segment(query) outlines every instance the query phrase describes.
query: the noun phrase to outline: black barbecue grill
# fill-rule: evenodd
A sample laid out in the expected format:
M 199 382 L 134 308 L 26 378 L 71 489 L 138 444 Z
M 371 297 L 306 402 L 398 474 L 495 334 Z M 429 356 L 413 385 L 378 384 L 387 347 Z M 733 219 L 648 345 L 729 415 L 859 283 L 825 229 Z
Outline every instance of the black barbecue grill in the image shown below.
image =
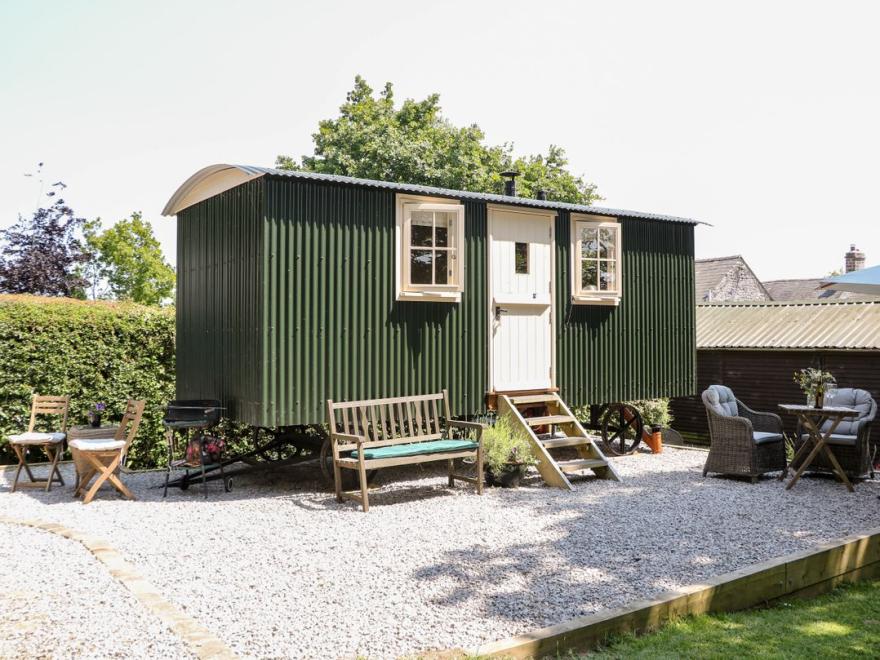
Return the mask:
M 168 485 L 178 486 L 183 490 L 187 489 L 192 481 L 203 483 L 204 496 L 207 497 L 207 482 L 218 476 L 208 476 L 212 471 L 219 470 L 219 477 L 223 482 L 226 492 L 231 491 L 231 478 L 224 474 L 224 460 L 214 462 L 205 451 L 206 431 L 219 423 L 223 408 L 219 400 L 201 399 L 197 400 L 171 400 L 167 406 L 163 421 L 165 427 L 168 447 L 168 463 L 163 497 L 167 495 Z M 193 433 L 198 443 L 198 463 L 191 462 L 186 459 L 174 459 L 178 449 L 176 440 L 178 430 L 186 435 Z M 184 470 L 184 475 L 170 482 L 171 471 L 176 468 Z
M 198 400 L 173 400 L 167 405 L 164 420 L 168 449 L 168 464 L 164 490 L 166 496 L 169 485 L 185 490 L 193 483 L 202 483 L 207 498 L 207 482 L 219 479 L 223 481 L 226 492 L 230 491 L 233 476 L 277 469 L 300 463 L 313 462 L 319 463 L 324 471 L 326 464 L 325 454 L 329 454 L 329 445 L 323 436 L 297 429 L 277 429 L 253 428 L 250 448 L 233 455 L 226 455 L 218 458 L 205 451 L 206 445 L 210 446 L 208 431 L 217 425 L 226 410 L 217 399 L 202 399 Z M 199 448 L 199 462 L 174 457 L 182 454 L 178 450 L 178 436 L 190 441 L 197 440 Z M 183 470 L 183 474 L 171 480 L 171 472 L 175 469 Z
M 167 429 L 190 429 L 194 428 L 205 429 L 211 428 L 219 422 L 223 408 L 219 400 L 202 399 L 198 400 L 171 400 L 167 406 L 163 422 Z

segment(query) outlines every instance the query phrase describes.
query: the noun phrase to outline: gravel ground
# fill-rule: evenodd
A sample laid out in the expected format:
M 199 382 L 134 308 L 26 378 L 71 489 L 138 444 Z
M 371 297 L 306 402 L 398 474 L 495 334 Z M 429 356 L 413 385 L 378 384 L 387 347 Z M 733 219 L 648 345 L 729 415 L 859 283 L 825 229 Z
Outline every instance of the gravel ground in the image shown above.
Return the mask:
M 771 477 L 757 484 L 701 475 L 704 452 L 667 449 L 660 455 L 640 454 L 615 460 L 623 482 L 582 480 L 571 494 L 543 487 L 536 478 L 519 491 L 490 489 L 481 499 L 466 484 L 447 490 L 442 473 L 415 468 L 379 474 L 369 514 L 363 514 L 354 503 L 337 504 L 331 493 L 318 487 L 311 469 L 301 468 L 236 482 L 235 491 L 225 494 L 215 481 L 206 502 L 199 487 L 161 499 L 160 473 L 129 475 L 124 478 L 141 500 L 129 503 L 108 492 L 87 507 L 71 500 L 71 488 L 9 494 L 10 471 L 0 476 L 0 513 L 57 522 L 106 539 L 164 594 L 246 657 L 393 657 L 431 649 L 466 648 L 639 599 L 862 530 L 880 525 L 880 481 L 862 483 L 853 495 L 829 479 L 805 478 L 789 493 Z M 4 559 L 33 556 L 27 544 L 5 548 Z M 67 561 L 56 579 L 74 582 L 79 575 Z M 6 583 L 4 591 L 24 588 Z
M 179 640 L 156 617 L 145 611 L 141 605 L 80 543 L 40 530 L 14 525 L 0 524 L 3 541 L 0 548 L 0 658 L 118 658 L 193 657 Z

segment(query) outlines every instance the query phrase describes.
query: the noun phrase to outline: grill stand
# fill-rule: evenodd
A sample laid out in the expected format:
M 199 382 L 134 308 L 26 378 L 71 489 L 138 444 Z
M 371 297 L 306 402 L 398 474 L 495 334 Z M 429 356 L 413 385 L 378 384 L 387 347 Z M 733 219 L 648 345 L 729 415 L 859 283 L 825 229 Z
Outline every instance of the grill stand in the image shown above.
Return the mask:
M 174 467 L 171 460 L 172 438 L 168 437 L 169 461 L 164 490 L 166 496 L 169 486 L 179 487 L 182 491 L 188 489 L 191 483 L 202 483 L 207 497 L 206 482 L 222 479 L 228 493 L 231 489 L 230 483 L 232 477 L 244 474 L 251 474 L 316 459 L 322 443 L 322 438 L 318 437 L 313 440 L 303 435 L 293 437 L 287 432 L 255 427 L 253 433 L 254 449 L 227 458 L 218 463 L 204 464 L 197 467 L 187 467 L 185 474 L 170 481 L 171 472 Z M 309 456 L 297 455 L 283 459 L 271 458 L 271 454 L 291 446 L 312 451 Z M 245 463 L 248 465 L 229 470 L 224 469 L 233 463 Z M 260 439 L 261 431 L 270 435 L 269 439 L 261 443 Z M 173 435 L 174 429 L 168 428 L 168 433 Z M 204 458 L 204 451 L 199 453 Z

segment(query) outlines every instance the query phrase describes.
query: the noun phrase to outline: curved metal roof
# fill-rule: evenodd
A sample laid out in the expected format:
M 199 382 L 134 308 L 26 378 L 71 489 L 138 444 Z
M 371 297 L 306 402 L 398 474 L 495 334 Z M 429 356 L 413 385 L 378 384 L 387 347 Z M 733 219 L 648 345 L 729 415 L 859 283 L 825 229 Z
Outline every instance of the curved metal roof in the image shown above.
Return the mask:
M 697 306 L 696 315 L 697 348 L 713 350 L 736 349 L 759 350 L 788 350 L 811 349 L 840 350 L 880 350 L 880 302 L 836 302 L 711 304 Z
M 618 209 L 477 192 L 448 189 L 429 186 L 382 181 L 335 175 L 261 167 L 227 164 L 217 164 L 203 168 L 191 176 L 177 189 L 163 209 L 162 215 L 168 216 L 175 215 L 181 210 L 247 181 L 263 176 L 283 177 L 387 189 L 407 193 L 538 208 L 567 210 L 580 213 L 694 224 L 707 224 L 688 218 Z

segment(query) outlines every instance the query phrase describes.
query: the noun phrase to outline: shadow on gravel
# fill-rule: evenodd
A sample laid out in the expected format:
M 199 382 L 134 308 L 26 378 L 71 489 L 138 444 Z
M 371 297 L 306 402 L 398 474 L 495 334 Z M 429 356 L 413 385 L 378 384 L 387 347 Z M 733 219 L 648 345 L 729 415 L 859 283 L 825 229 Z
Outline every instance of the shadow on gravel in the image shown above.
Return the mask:
M 442 607 L 475 600 L 486 615 L 519 621 L 538 627 L 622 605 L 794 551 L 793 541 L 807 547 L 844 534 L 822 531 L 840 528 L 832 512 L 819 522 L 816 518 L 831 498 L 853 498 L 839 484 L 819 479 L 807 488 L 787 490 L 773 475 L 753 485 L 747 481 L 702 476 L 697 468 L 653 473 L 626 479 L 590 499 L 588 492 L 596 481 L 579 481 L 575 486 L 581 497 L 554 496 L 534 498 L 513 495 L 516 507 L 529 506 L 534 517 L 545 520 L 539 540 L 517 542 L 518 526 L 512 518 L 509 539 L 489 540 L 446 553 L 441 561 L 413 572 L 415 582 L 453 585 L 432 601 Z M 865 481 L 857 492 L 864 504 L 875 504 L 880 483 Z M 845 506 L 858 505 L 854 500 L 837 500 Z

